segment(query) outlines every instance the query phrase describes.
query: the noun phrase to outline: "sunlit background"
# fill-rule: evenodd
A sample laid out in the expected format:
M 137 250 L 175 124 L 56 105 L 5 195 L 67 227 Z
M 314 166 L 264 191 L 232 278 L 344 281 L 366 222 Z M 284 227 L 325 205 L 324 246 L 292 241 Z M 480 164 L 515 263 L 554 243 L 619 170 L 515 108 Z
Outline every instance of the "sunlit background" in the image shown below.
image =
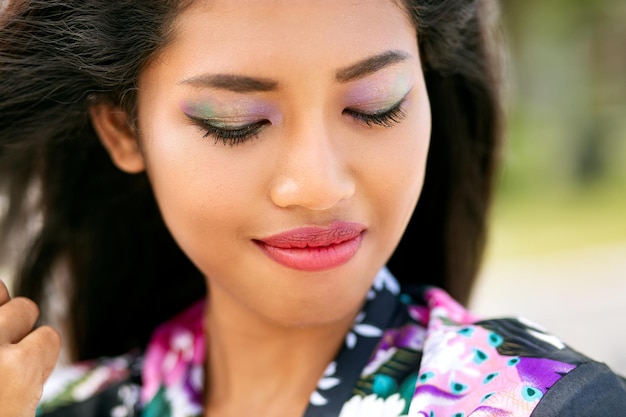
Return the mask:
M 494 214 L 487 260 L 473 297 L 472 308 L 485 316 L 522 315 L 542 325 L 576 349 L 610 365 L 622 374 L 626 372 L 626 0 L 501 0 L 503 38 L 508 49 L 507 88 L 508 133 Z

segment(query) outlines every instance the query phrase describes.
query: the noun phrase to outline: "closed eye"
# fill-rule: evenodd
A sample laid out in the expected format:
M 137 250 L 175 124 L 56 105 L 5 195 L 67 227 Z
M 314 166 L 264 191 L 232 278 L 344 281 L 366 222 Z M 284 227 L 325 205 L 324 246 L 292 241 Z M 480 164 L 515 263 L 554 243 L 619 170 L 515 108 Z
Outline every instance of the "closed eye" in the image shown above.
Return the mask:
M 260 132 L 266 125 L 270 124 L 270 121 L 265 119 L 242 125 L 230 126 L 216 120 L 199 118 L 191 115 L 187 115 L 193 122 L 205 131 L 204 138 L 213 137 L 215 143 L 222 141 L 226 145 L 235 146 L 253 138 L 257 137 Z
M 406 95 L 403 99 L 389 108 L 372 113 L 368 113 L 354 109 L 348 108 L 343 111 L 343 114 L 349 115 L 356 120 L 365 123 L 368 127 L 373 127 L 374 125 L 389 128 L 401 122 L 406 117 L 406 113 L 403 107 L 404 103 L 406 100 Z

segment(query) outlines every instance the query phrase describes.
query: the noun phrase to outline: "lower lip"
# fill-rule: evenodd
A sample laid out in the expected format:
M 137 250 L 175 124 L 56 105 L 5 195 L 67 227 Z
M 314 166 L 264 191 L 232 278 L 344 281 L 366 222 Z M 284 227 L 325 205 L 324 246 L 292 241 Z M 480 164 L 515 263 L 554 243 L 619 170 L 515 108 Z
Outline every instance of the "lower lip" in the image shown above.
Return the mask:
M 321 271 L 335 268 L 344 264 L 350 260 L 356 253 L 360 247 L 363 236 L 363 232 L 354 238 L 340 243 L 321 247 L 293 248 L 288 249 L 271 246 L 259 241 L 255 241 L 265 254 L 278 263 L 289 268 L 305 271 Z

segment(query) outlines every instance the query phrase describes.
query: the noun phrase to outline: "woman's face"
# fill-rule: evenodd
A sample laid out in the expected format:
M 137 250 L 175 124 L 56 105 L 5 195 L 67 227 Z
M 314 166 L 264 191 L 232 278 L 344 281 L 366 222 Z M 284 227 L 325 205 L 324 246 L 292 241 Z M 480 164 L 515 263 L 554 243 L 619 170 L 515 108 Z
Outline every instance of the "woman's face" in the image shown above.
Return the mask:
M 399 241 L 420 194 L 430 133 L 430 108 L 419 59 L 415 31 L 404 11 L 393 1 L 381 1 L 215 0 L 194 4 L 175 20 L 173 40 L 141 75 L 139 80 L 138 131 L 145 165 L 166 224 L 182 249 L 206 276 L 213 297 L 221 297 L 219 302 L 285 326 L 320 325 L 351 317 L 360 306 L 377 271 L 383 266 Z

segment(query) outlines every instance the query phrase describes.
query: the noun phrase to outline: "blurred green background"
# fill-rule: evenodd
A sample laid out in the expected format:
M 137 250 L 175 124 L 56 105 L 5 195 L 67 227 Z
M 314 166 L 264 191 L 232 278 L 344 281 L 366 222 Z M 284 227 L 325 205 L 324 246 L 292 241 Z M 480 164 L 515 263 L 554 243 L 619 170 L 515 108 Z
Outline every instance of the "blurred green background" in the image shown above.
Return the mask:
M 515 237 L 499 236 L 499 245 L 492 248 L 494 256 L 516 256 L 626 240 L 626 234 L 626 140 L 626 2 L 622 0 L 506 0 L 501 3 L 505 43 L 509 49 L 507 86 L 508 136 L 505 151 L 505 162 L 499 187 L 495 223 L 503 233 L 510 229 Z
M 626 299 L 626 0 L 501 0 L 502 34 L 506 48 L 506 85 L 507 135 L 493 216 L 486 262 L 473 298 L 473 308 L 486 315 L 521 314 L 543 324 L 574 347 L 609 364 L 626 375 L 626 332 L 624 326 Z

